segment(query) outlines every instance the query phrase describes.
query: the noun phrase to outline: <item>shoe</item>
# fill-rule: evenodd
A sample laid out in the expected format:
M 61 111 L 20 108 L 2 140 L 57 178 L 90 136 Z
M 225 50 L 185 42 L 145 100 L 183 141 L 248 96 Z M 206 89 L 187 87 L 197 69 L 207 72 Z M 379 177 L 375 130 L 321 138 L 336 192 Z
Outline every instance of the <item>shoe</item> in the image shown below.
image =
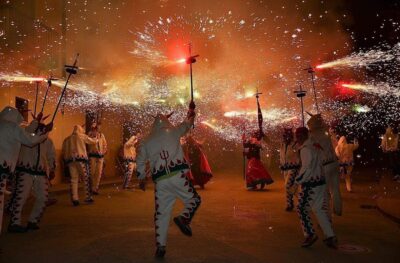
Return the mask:
M 95 195 L 99 195 L 99 192 L 97 191 L 92 191 L 92 194 Z
M 302 247 L 307 248 L 305 247 L 309 247 L 311 246 L 317 241 L 318 237 L 317 235 L 310 235 L 312 236 L 308 236 L 303 242 L 301 246 Z
M 46 203 L 46 205 L 47 207 L 52 205 L 56 204 L 58 200 L 54 198 L 49 198 Z
M 257 190 L 257 187 L 253 186 L 245 188 L 249 191 L 253 191 Z
M 160 259 L 163 258 L 164 258 L 166 251 L 166 247 L 164 246 L 158 246 L 155 253 L 155 257 Z
M 72 203 L 74 207 L 75 205 L 75 207 L 80 205 L 80 202 L 77 200 L 73 200 Z
M 263 190 L 265 186 L 265 183 L 261 183 L 260 186 L 260 190 Z
M 293 211 L 294 207 L 295 206 L 287 206 L 285 210 L 285 211 L 289 212 Z
M 94 202 L 95 201 L 91 198 L 87 199 L 85 199 L 85 203 L 88 204 L 93 204 Z
M 8 232 L 11 233 L 23 233 L 27 232 L 27 229 L 24 227 L 20 225 L 15 224 L 11 225 L 11 223 L 8 227 Z
M 192 236 L 192 231 L 190 226 L 189 223 L 185 222 L 188 220 L 184 218 L 181 216 L 177 216 L 179 217 L 175 217 L 174 220 L 175 223 L 179 228 L 184 235 L 188 236 Z
M 338 248 L 338 241 L 336 237 L 337 236 L 333 236 L 331 237 L 330 237 L 324 240 L 324 242 L 327 246 L 331 248 L 336 249 Z
M 28 221 L 27 228 L 26 226 L 27 231 L 32 230 L 38 230 L 40 229 L 37 223 L 29 222 Z

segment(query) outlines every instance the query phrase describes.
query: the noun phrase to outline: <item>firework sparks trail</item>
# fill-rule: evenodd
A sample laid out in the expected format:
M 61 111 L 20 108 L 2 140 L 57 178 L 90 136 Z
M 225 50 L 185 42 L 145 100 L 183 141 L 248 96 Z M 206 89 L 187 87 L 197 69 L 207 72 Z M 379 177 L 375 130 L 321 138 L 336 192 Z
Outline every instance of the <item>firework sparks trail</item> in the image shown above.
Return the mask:
M 387 83 L 380 83 L 376 84 L 372 83 L 370 84 L 342 84 L 343 87 L 349 88 L 351 89 L 363 91 L 368 93 L 373 94 L 380 96 L 391 96 L 400 97 L 400 87 L 394 87 L 390 85 Z
M 366 67 L 370 66 L 374 64 L 378 64 L 382 65 L 390 63 L 400 63 L 400 43 L 398 43 L 390 49 L 385 50 L 379 49 L 375 49 L 367 51 L 362 51 L 355 53 L 343 58 L 333 61 L 321 64 L 316 67 L 317 69 L 336 68 L 336 69 L 341 68 L 357 68 Z

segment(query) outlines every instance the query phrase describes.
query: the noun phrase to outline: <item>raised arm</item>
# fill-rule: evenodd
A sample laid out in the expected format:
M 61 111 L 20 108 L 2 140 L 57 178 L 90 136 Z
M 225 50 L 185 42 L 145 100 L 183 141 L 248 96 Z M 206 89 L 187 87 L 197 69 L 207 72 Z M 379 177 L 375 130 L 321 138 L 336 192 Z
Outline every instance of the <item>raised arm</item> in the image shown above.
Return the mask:
M 17 139 L 20 143 L 30 147 L 34 146 L 42 142 L 47 138 L 47 134 L 41 135 L 37 133 L 29 133 L 27 132 L 22 128 L 18 126 L 15 126 L 15 132 Z

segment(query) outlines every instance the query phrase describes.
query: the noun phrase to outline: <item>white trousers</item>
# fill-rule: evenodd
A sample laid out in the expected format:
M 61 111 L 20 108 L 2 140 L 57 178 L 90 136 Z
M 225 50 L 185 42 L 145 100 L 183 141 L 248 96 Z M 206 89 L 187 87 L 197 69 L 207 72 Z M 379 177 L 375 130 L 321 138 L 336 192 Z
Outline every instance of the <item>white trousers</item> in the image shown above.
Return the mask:
M 126 162 L 125 160 L 125 171 L 123 184 L 123 188 L 127 188 L 129 185 L 131 181 L 133 174 L 133 173 L 136 169 L 136 162 Z
M 295 183 L 295 179 L 297 175 L 298 171 L 299 170 L 293 169 L 291 170 L 287 170 L 283 172 L 285 181 L 286 199 L 286 203 L 287 207 L 294 207 L 294 204 L 293 199 L 298 189 L 298 185 Z
M 326 188 L 326 184 L 315 186 L 307 186 L 303 184 L 299 193 L 299 197 L 297 211 L 301 222 L 303 233 L 305 237 L 311 236 L 315 234 L 315 230 L 314 230 L 310 215 L 311 209 L 315 215 L 322 230 L 326 238 L 330 237 L 335 236 L 330 219 L 328 213 L 328 193 Z
M 85 186 L 86 198 L 87 200 L 92 198 L 91 179 L 90 174 L 89 176 L 88 166 L 86 162 L 72 162 L 68 164 L 70 175 L 71 193 L 71 197 L 72 201 L 75 201 L 79 200 L 78 189 L 79 182 L 79 178 L 81 177 L 83 181 Z
M 155 183 L 155 214 L 154 218 L 155 222 L 156 244 L 158 246 L 164 246 L 166 245 L 168 229 L 171 215 L 173 207 L 177 198 L 183 202 L 184 208 L 180 215 L 185 218 L 187 223 L 190 223 L 196 211 L 201 203 L 201 199 L 193 187 L 185 172 L 182 171 L 181 173 L 169 178 L 163 179 Z
M 97 192 L 99 189 L 99 187 L 103 171 L 104 158 L 99 158 L 91 157 L 90 160 L 90 173 L 93 183 L 93 188 L 92 190 Z
M 328 190 L 329 193 L 328 198 L 328 204 L 330 207 L 332 202 L 333 204 L 333 212 L 337 215 L 341 215 L 342 213 L 342 200 L 340 190 L 340 184 L 339 167 L 337 162 L 336 162 L 323 166 Z
M 346 185 L 346 190 L 349 192 L 353 191 L 352 190 L 352 173 L 353 167 L 352 165 L 348 165 L 344 167 L 341 167 L 340 172 L 341 170 L 341 176 L 344 177 Z
M 37 176 L 29 174 L 30 173 L 21 172 L 16 175 L 16 195 L 12 205 L 11 221 L 9 222 L 13 225 L 21 225 L 21 217 L 23 208 L 32 191 L 35 197 L 35 202 L 29 217 L 29 222 L 38 223 L 42 217 L 43 214 L 46 207 L 46 203 L 48 199 L 48 180 L 46 176 Z

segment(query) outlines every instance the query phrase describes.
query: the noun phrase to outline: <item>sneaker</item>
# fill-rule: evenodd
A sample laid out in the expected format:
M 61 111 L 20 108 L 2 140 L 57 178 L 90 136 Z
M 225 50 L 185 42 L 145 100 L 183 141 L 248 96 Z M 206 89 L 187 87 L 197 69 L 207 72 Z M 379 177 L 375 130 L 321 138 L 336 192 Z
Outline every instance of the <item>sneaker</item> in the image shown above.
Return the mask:
M 302 247 L 307 248 L 305 247 L 309 247 L 311 246 L 317 241 L 318 237 L 317 235 L 310 235 L 312 236 L 308 236 L 303 242 L 301 246 Z
M 28 221 L 27 228 L 26 226 L 27 231 L 32 230 L 38 230 L 40 229 L 37 223 L 29 222 Z
M 285 210 L 285 211 L 289 212 L 293 211 L 294 207 L 293 205 L 291 206 L 287 206 Z
M 164 246 L 158 246 L 155 253 L 155 257 L 160 259 L 163 258 L 164 258 L 166 251 L 166 247 Z
M 15 224 L 11 225 L 11 223 L 8 227 L 8 232 L 11 233 L 23 233 L 27 232 L 27 229 L 24 227 L 20 225 Z
M 188 236 L 192 236 L 192 231 L 189 223 L 185 222 L 188 220 L 184 218 L 181 216 L 177 216 L 179 217 L 175 217 L 174 220 L 175 223 L 179 228 L 184 235 Z
M 85 203 L 88 204 L 93 204 L 94 202 L 95 201 L 91 198 L 87 199 L 85 199 Z
M 72 203 L 74 207 L 75 205 L 75 207 L 80 205 L 80 202 L 77 200 L 73 200 Z
M 334 237 L 330 237 L 324 240 L 324 242 L 327 246 L 331 248 L 336 249 L 338 248 L 338 241 L 336 237 L 337 236 L 332 236 Z

